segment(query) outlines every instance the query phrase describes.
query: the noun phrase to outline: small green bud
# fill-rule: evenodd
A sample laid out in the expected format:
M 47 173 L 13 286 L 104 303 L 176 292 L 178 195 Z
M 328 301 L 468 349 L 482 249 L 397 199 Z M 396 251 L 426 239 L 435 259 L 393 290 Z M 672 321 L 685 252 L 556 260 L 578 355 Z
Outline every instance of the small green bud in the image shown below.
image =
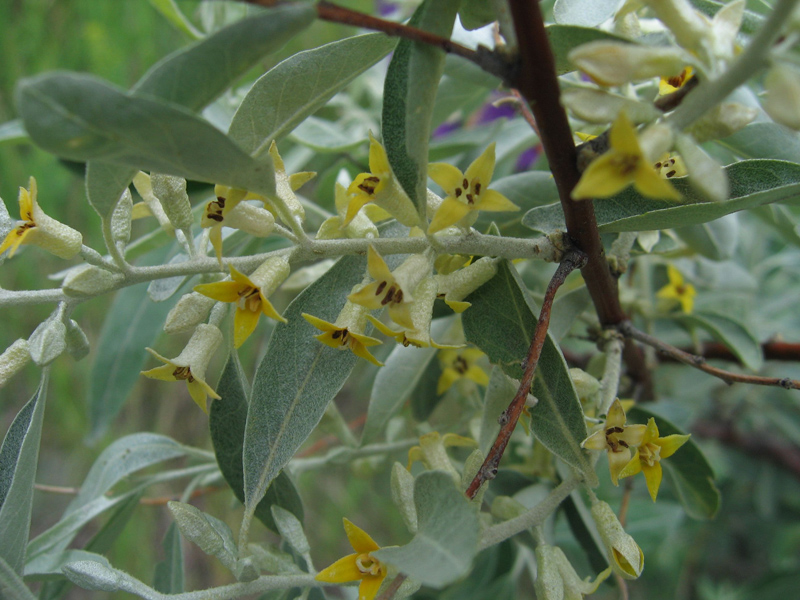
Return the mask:
M 2 387 L 29 362 L 31 358 L 28 341 L 20 338 L 8 347 L 0 356 L 0 387 Z
M 182 178 L 160 174 L 151 174 L 152 193 L 160 200 L 162 206 L 170 221 L 175 228 L 185 232 L 191 232 L 193 222 L 192 207 L 186 189 L 186 180 Z
M 632 537 L 625 532 L 617 517 L 607 502 L 597 501 L 592 506 L 591 513 L 601 538 L 605 546 L 611 567 L 617 574 L 626 579 L 636 579 L 640 576 L 644 566 L 644 555 L 640 548 Z

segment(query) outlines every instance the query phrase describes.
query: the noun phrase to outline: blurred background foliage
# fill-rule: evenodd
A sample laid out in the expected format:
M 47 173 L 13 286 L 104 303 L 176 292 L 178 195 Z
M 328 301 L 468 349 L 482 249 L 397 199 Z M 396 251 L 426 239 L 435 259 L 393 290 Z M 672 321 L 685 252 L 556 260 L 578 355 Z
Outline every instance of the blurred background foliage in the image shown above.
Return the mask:
M 782 447 L 790 461 L 800 446 L 800 405 L 795 391 L 737 386 L 731 388 L 698 372 L 664 364 L 655 372 L 659 401 L 652 409 L 694 433 L 714 468 L 724 501 L 715 521 L 691 521 L 666 486 L 654 508 L 641 481 L 637 481 L 628 512 L 628 527 L 648 556 L 645 576 L 629 585 L 631 598 L 722 600 L 792 598 L 800 587 L 800 468 L 775 459 Z M 91 72 L 127 89 L 161 58 L 192 39 L 170 23 L 146 0 L 6 0 L 1 3 L 0 124 L 15 118 L 13 90 L 19 78 L 57 69 Z M 95 457 L 112 440 L 137 430 L 167 434 L 186 444 L 210 448 L 206 417 L 194 408 L 187 395 L 149 380 L 139 381 L 110 430 L 90 445 L 87 400 L 93 354 L 79 363 L 63 357 L 54 363 L 37 482 L 70 488 L 79 484 Z M 798 238 L 781 227 L 798 212 L 783 206 L 765 208 L 760 216 L 740 213 L 730 253 L 722 260 L 694 259 L 685 263 L 700 286 L 698 304 L 712 308 L 724 302 L 745 317 L 762 342 L 782 333 L 789 341 L 800 341 L 796 304 L 800 288 Z M 306 506 L 306 525 L 315 546 L 318 567 L 349 551 L 340 529 L 343 515 L 363 525 L 380 544 L 404 543 L 409 539 L 389 498 L 388 475 L 391 461 L 365 459 L 305 472 L 297 481 Z M 498 140 L 497 178 L 525 169 L 536 158 L 534 136 L 514 111 L 487 107 L 493 82 L 449 59 L 434 119 L 441 126 L 431 146 L 431 159 L 457 158 L 469 165 L 470 149 Z M 354 82 L 345 101 L 337 98 L 317 115 L 353 132 L 353 143 L 335 150 L 309 147 L 314 135 L 300 132 L 280 146 L 289 171 L 318 170 L 317 182 L 301 192 L 331 209 L 333 181 L 342 167 L 354 175 L 366 167 L 366 130 L 377 130 L 382 80 L 379 73 Z M 0 143 L 0 194 L 15 219 L 17 189 L 33 174 L 38 180 L 40 204 L 54 217 L 81 230 L 88 246 L 102 247 L 98 218 L 85 201 L 82 166 L 63 162 L 24 141 Z M 168 488 L 148 490 L 149 504 L 143 504 L 109 554 L 111 563 L 148 582 L 161 556 L 160 539 L 170 521 L 164 502 L 180 490 Z M 11 289 L 46 288 L 46 276 L 62 269 L 64 264 L 35 249 L 5 262 L 0 270 L 0 286 Z M 317 22 L 264 62 L 256 75 L 299 50 L 313 48 L 353 32 L 349 28 Z M 0 418 L 4 431 L 38 383 L 38 369 L 31 364 L 2 391 Z M 361 364 L 337 402 L 346 421 L 357 421 L 364 413 L 373 375 Z M 0 336 L 1 347 L 29 334 L 49 313 L 49 305 L 6 311 Z M 187 543 L 187 590 L 227 583 L 226 573 L 213 561 Z M 236 531 L 242 508 L 223 483 L 218 490 L 192 500 L 203 510 L 222 518 Z M 68 493 L 38 492 L 35 499 L 32 537 L 54 523 L 71 497 Z M 74 316 L 95 345 L 112 298 L 100 298 L 79 307 Z M 509 569 L 515 551 L 509 543 L 478 558 L 485 563 L 470 578 L 496 577 Z M 622 280 L 632 295 L 664 285 L 645 276 L 665 279 L 661 258 Z M 591 569 L 561 516 L 553 533 L 584 576 Z M 263 319 L 259 336 L 243 347 L 242 362 L 250 375 L 263 354 L 270 331 Z M 526 283 L 534 292 L 544 289 L 551 270 L 538 264 L 522 270 Z M 686 345 L 693 340 L 673 323 L 657 323 L 654 330 L 668 341 Z M 568 355 L 578 362 L 593 348 L 578 336 L 564 340 Z M 199 0 L 176 0 L 198 29 L 205 27 Z M 536 494 L 536 478 L 519 476 L 504 493 Z M 768 363 L 763 373 L 799 378 L 800 365 Z M 204 2 L 203 11 L 227 11 L 231 19 L 249 9 L 224 2 Z M 598 494 L 618 509 L 624 491 L 605 482 Z M 330 441 L 323 430 L 308 441 L 306 453 L 323 453 Z M 224 121 L 232 103 L 223 98 L 207 116 Z M 367 12 L 387 7 L 367 0 L 340 3 Z M 469 580 L 441 597 L 471 598 Z M 182 343 L 161 338 L 159 351 L 170 356 Z M 597 592 L 597 598 L 618 598 L 618 590 L 606 584 Z M 739 437 L 722 435 L 715 427 L 733 423 Z M 284 292 L 276 307 L 281 310 L 292 297 Z M 764 2 L 749 2 L 749 9 L 764 11 Z M 77 541 L 78 545 L 100 526 L 96 523 Z M 67 598 L 84 598 L 87 592 L 72 590 Z M 530 597 L 533 591 L 522 588 L 515 597 Z M 452 409 L 446 398 L 437 411 Z M 497 597 L 514 597 L 505 587 Z M 197 187 L 193 194 L 208 194 L 207 188 Z M 260 528 L 262 539 L 272 535 Z

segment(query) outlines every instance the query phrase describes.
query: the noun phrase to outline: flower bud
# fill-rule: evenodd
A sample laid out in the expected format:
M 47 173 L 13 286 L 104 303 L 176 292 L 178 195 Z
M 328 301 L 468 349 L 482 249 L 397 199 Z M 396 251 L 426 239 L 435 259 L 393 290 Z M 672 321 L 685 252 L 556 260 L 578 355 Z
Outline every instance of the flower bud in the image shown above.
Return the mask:
M 789 65 L 781 63 L 776 65 L 770 69 L 765 78 L 766 97 L 762 104 L 764 109 L 772 119 L 779 123 L 795 130 L 800 130 L 800 71 Z
M 31 360 L 28 340 L 19 338 L 0 355 L 0 387 L 2 387 Z
M 255 206 L 247 202 L 242 202 L 225 215 L 224 225 L 239 230 L 256 237 L 266 237 L 274 230 L 275 218 L 268 210 Z
M 166 213 L 160 201 L 153 192 L 150 176 L 141 171 L 134 176 L 132 182 L 135 188 L 144 201 L 150 212 L 158 221 L 162 229 L 171 236 L 174 232 L 174 227 Z
M 131 225 L 133 210 L 132 196 L 129 189 L 126 187 L 112 213 L 110 226 L 112 240 L 116 243 L 120 243 L 125 245 L 129 242 L 131 233 Z
M 601 385 L 597 379 L 579 368 L 570 368 L 569 373 L 575 387 L 579 399 L 583 402 L 593 399 L 600 389 Z
M 691 56 L 677 48 L 669 47 L 650 47 L 614 41 L 594 41 L 579 46 L 571 51 L 568 56 L 569 60 L 601 86 L 613 86 L 620 85 L 633 81 L 663 76 L 671 77 L 679 74 L 688 63 L 692 62 Z
M 164 331 L 169 334 L 179 333 L 191 330 L 196 326 L 206 320 L 211 309 L 216 301 L 206 296 L 196 292 L 190 292 L 182 296 L 176 305 L 172 308 L 167 316 L 164 327 Z
M 712 108 L 685 130 L 699 143 L 703 143 L 707 141 L 726 137 L 735 133 L 743 128 L 755 119 L 759 111 L 755 108 L 732 102 L 726 102 Z
M 193 222 L 192 207 L 186 189 L 186 180 L 182 178 L 160 174 L 151 174 L 152 193 L 160 200 L 162 206 L 170 221 L 175 228 L 190 233 Z
M 30 355 L 33 361 L 40 367 L 48 365 L 64 352 L 66 348 L 66 328 L 57 311 L 46 320 L 39 325 L 28 340 Z
M 87 356 L 90 350 L 90 344 L 88 338 L 82 329 L 75 320 L 69 319 L 66 324 L 66 350 L 74 360 L 78 361 Z
M 119 274 L 112 273 L 99 267 L 92 265 L 84 265 L 69 271 L 63 282 L 62 289 L 67 296 L 79 297 L 94 296 L 99 295 L 114 289 L 116 285 L 122 281 L 123 277 Z
M 254 272 L 250 274 L 249 278 L 254 285 L 260 289 L 262 294 L 266 297 L 272 295 L 290 274 L 290 268 L 288 260 L 286 256 L 282 255 L 269 258 L 262 263 Z
M 583 580 L 578 576 L 573 567 L 563 552 L 559 547 L 542 544 L 535 548 L 537 567 L 537 578 L 534 585 L 537 600 L 580 600 L 586 595 L 594 593 L 602 581 L 607 578 L 611 571 L 610 567 L 604 571 L 593 581 L 588 578 Z
M 592 506 L 591 513 L 601 538 L 606 548 L 611 567 L 617 574 L 626 579 L 635 579 L 639 577 L 644 567 L 644 557 L 641 550 L 632 537 L 625 532 L 617 517 L 607 502 L 597 501 Z
M 665 26 L 669 28 L 680 45 L 689 50 L 700 51 L 707 40 L 711 26 L 710 20 L 695 10 L 687 0 L 646 0 L 647 4 Z
M 614 121 L 619 113 L 624 111 L 631 121 L 636 124 L 653 121 L 663 115 L 650 103 L 642 102 L 604 91 L 599 89 L 577 88 L 568 88 L 562 94 L 561 99 L 563 104 L 577 117 L 590 123 L 604 124 Z

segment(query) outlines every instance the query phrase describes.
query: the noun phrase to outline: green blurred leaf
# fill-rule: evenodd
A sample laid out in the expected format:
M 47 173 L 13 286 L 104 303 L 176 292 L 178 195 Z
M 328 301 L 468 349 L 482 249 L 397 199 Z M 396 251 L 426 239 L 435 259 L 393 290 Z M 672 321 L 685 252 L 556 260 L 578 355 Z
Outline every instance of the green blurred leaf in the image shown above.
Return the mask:
M 253 156 L 259 157 L 266 154 L 272 141 L 283 137 L 350 83 L 356 77 L 389 53 L 396 42 L 379 32 L 350 38 L 327 44 L 316 49 L 297 53 L 279 64 L 257 80 L 243 101 L 232 120 L 229 132 L 230 137 Z
M 20 119 L 16 119 L 14 120 L 8 121 L 0 125 L 0 143 L 9 142 L 19 142 L 28 140 L 28 135 Z
M 486 99 L 490 91 L 496 89 L 501 85 L 501 81 L 496 77 L 484 71 L 475 64 L 453 55 L 448 55 L 445 60 L 444 75 L 440 83 L 435 100 L 432 118 L 432 126 L 436 127 L 457 111 L 461 117 L 470 114 L 480 106 Z
M 725 138 L 713 142 L 729 150 L 742 159 L 773 159 L 800 162 L 800 138 L 796 133 L 781 125 L 770 122 L 760 122 L 750 124 L 739 131 Z
M 184 561 L 179 529 L 174 521 L 168 528 L 163 540 L 162 545 L 164 552 L 164 560 L 156 564 L 153 587 L 158 591 L 165 594 L 180 593 L 184 591 Z
M 609 566 L 604 546 L 598 535 L 590 513 L 579 494 L 574 492 L 565 499 L 560 508 L 565 514 L 571 532 L 585 553 L 593 570 L 599 573 Z
M 329 121 L 310 116 L 293 130 L 291 138 L 307 147 L 320 152 L 333 152 L 337 153 L 349 151 L 363 145 L 363 137 L 367 134 L 360 127 L 357 135 L 343 127 L 341 123 L 334 121 Z
M 746 34 L 753 34 L 764 23 L 764 16 L 749 10 L 745 10 L 742 20 L 740 31 Z M 711 0 L 690 0 L 690 3 L 700 12 L 711 17 L 722 8 L 726 5 L 724 3 Z
M 444 394 L 441 395 L 437 394 L 437 384 L 443 372 L 439 360 L 431 360 L 420 376 L 415 386 L 411 392 L 410 403 L 413 418 L 419 422 L 427 421 L 443 398 Z
M 361 281 L 365 270 L 364 257 L 346 256 L 341 259 L 317 281 L 296 297 L 283 314 L 289 323 L 276 326 L 265 355 L 256 372 L 248 413 L 243 454 L 245 505 L 251 515 L 273 481 L 321 419 L 328 404 L 340 390 L 358 358 L 351 352 L 328 347 L 313 337 L 320 332 L 301 317 L 304 312 L 330 322 L 334 321 L 352 288 Z
M 94 160 L 87 163 L 86 172 L 86 192 L 89 203 L 104 220 L 110 219 L 122 193 L 127 189 L 133 177 L 137 173 L 137 169 L 110 163 L 99 160 Z
M 140 372 L 149 356 L 143 349 L 153 344 L 160 332 L 167 315 L 172 306 L 171 302 L 155 303 L 150 301 L 147 295 L 148 284 L 143 283 L 118 291 L 101 331 L 92 368 L 89 396 L 89 414 L 91 422 L 91 431 L 88 437 L 90 443 L 96 441 L 105 433 L 140 377 Z M 157 250 L 152 259 L 164 258 L 164 250 Z
M 371 441 L 381 433 L 391 417 L 395 415 L 410 396 L 438 351 L 434 348 L 418 348 L 411 346 L 405 347 L 398 344 L 394 348 L 375 378 L 372 388 L 366 421 L 360 442 L 363 444 Z M 454 323 L 451 318 L 435 320 L 431 328 L 431 337 L 436 340 L 442 339 L 444 332 Z
M 505 261 L 499 264 L 498 274 L 466 299 L 473 304 L 462 316 L 466 338 L 488 355 L 491 362 L 499 365 L 511 378 L 520 379 L 522 375 L 521 363 L 526 357 L 537 320 L 534 304 L 513 266 Z M 594 472 L 587 454 L 580 448 L 580 444 L 587 436 L 583 413 L 564 359 L 549 333 L 543 347 L 531 391 L 539 402 L 530 410 L 532 431 L 549 450 L 585 474 Z
M 575 25 L 589 27 L 596 27 L 613 16 L 619 4 L 617 0 L 556 0 L 553 9 L 553 15 L 557 23 L 563 25 Z
M 706 223 L 677 228 L 674 230 L 676 235 L 693 250 L 699 254 L 711 260 L 718 261 L 726 260 L 732 257 L 737 245 L 739 229 L 737 215 L 734 213 Z
M 297 33 L 309 25 L 317 17 L 313 3 L 297 3 L 270 9 L 254 16 L 237 21 L 203 39 L 164 58 L 151 68 L 132 89 L 131 93 L 139 95 L 150 95 L 185 107 L 195 112 L 211 102 L 264 56 L 280 48 Z
M 38 459 L 49 370 L 43 369 L 38 390 L 23 408 L 17 413 L 6 434 L 0 449 L 0 541 L 0 558 L 8 568 L 18 575 L 22 574 L 30 528 L 34 486 Z
M 760 343 L 744 324 L 728 316 L 722 314 L 706 312 L 693 312 L 695 313 L 680 316 L 678 320 L 689 325 L 702 328 L 713 336 L 715 340 L 723 344 L 733 352 L 746 367 L 755 371 L 759 370 L 763 364 L 763 355 Z
M 243 372 L 236 353 L 232 351 L 216 389 L 221 398 L 211 403 L 209 424 L 211 437 L 220 470 L 237 498 L 244 504 L 244 475 L 242 463 L 242 457 L 248 408 L 247 391 L 249 385 Z M 282 471 L 268 488 L 266 494 L 256 508 L 255 515 L 264 525 L 274 532 L 278 532 L 270 508 L 273 504 L 282 507 L 302 520 L 304 516 L 302 501 L 289 476 Z
M 132 96 L 96 77 L 76 73 L 56 72 L 25 79 L 18 84 L 15 97 L 20 114 L 32 139 L 44 149 L 64 158 L 77 161 L 99 160 L 191 179 L 243 188 L 269 195 L 274 193 L 274 172 L 270 160 L 255 161 L 226 136 L 207 122 L 184 108 L 153 97 Z
M 721 202 L 706 201 L 690 188 L 686 179 L 670 180 L 685 198 L 681 203 L 643 198 L 631 187 L 612 198 L 593 201 L 600 232 L 642 231 L 683 227 L 689 225 L 705 223 L 735 212 L 774 202 L 790 202 L 800 194 L 800 165 L 784 161 L 759 159 L 741 161 L 725 168 L 730 184 L 731 192 L 729 200 Z M 565 229 L 563 213 L 559 204 L 530 209 L 521 222 L 529 228 L 547 233 Z
M 707 460 L 696 443 L 690 438 L 675 454 L 663 461 L 662 466 L 664 473 L 671 483 L 687 514 L 694 519 L 710 519 L 715 516 L 720 506 L 721 496 L 714 483 L 714 474 Z M 646 423 L 650 417 L 654 417 L 661 437 L 685 433 L 664 418 L 638 405 L 631 408 L 627 413 L 631 422 Z
M 232 572 L 236 574 L 237 560 L 237 551 L 232 532 L 225 523 L 189 504 L 173 501 L 167 504 L 176 524 L 184 538 L 194 543 L 206 554 L 217 557 L 224 566 Z
M 0 559 L 0 597 L 6 600 L 36 600 L 36 596 L 30 591 L 19 576 L 8 564 L 1 556 Z
M 175 27 L 193 39 L 198 39 L 202 37 L 202 33 L 196 29 L 186 16 L 182 13 L 175 3 L 175 0 L 149 0 L 150 4 L 157 10 Z
M 302 523 L 290 512 L 277 506 L 271 508 L 273 514 L 273 518 L 280 534 L 284 541 L 288 543 L 294 551 L 303 556 L 307 555 L 310 551 L 310 546 L 303 529 Z
M 418 531 L 412 540 L 405 546 L 382 549 L 372 553 L 377 559 L 393 565 L 413 579 L 426 585 L 439 589 L 465 575 L 469 570 L 477 550 L 479 527 L 477 514 L 462 492 L 455 487 L 451 476 L 443 471 L 426 471 L 416 478 L 414 496 L 418 519 Z
M 431 135 L 432 114 L 445 60 L 445 53 L 437 48 L 403 39 L 398 44 L 388 69 L 384 85 L 384 100 L 382 114 L 382 138 L 392 170 L 421 215 L 426 215 L 427 192 L 428 143 Z M 449 38 L 460 0 L 427 0 L 416 9 L 409 25 Z
M 547 26 L 546 31 L 555 60 L 557 74 L 561 75 L 576 70 L 575 66 L 566 57 L 573 48 L 592 41 L 605 40 L 632 43 L 629 39 L 606 32 L 596 28 L 573 25 L 563 25 L 558 24 Z
M 99 554 L 83 550 L 72 549 L 59 552 L 54 552 L 43 554 L 25 564 L 25 579 L 30 580 L 42 581 L 40 580 L 48 580 L 65 579 L 62 570 L 63 566 L 71 562 L 82 560 L 93 560 L 97 561 L 100 559 L 107 560 Z

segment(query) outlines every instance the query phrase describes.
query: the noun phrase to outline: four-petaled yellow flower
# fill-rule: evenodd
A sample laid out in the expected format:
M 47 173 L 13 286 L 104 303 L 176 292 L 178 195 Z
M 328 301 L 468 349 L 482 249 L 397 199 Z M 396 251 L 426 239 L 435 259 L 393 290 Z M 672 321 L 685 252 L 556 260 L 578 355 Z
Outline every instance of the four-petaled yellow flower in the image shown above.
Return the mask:
M 437 395 L 443 394 L 459 380 L 467 379 L 486 387 L 489 382 L 489 376 L 477 363 L 484 355 L 478 348 L 464 348 L 462 349 L 450 349 L 440 350 L 438 354 L 442 372 L 437 384 Z
M 671 265 L 667 265 L 667 272 L 669 284 L 660 289 L 656 294 L 659 299 L 672 300 L 679 302 L 683 311 L 688 314 L 692 312 L 696 293 L 694 286 L 685 282 L 683 277 L 679 270 Z
M 34 177 L 30 177 L 29 182 L 30 191 L 20 187 L 18 198 L 21 222 L 9 232 L 0 247 L 0 254 L 10 248 L 9 257 L 12 257 L 20 245 L 27 244 L 34 244 L 51 253 L 61 258 L 68 259 L 72 258 L 80 252 L 82 245 L 82 236 L 79 232 L 48 216 L 42 211 L 37 202 L 37 185 Z
M 612 125 L 609 135 L 610 149 L 591 162 L 581 177 L 571 195 L 574 200 L 611 197 L 622 191 L 632 183 L 641 194 L 647 197 L 680 200 L 681 196 L 671 185 L 658 174 L 642 151 L 634 127 L 623 111 Z
M 234 347 L 239 348 L 253 332 L 256 327 L 261 314 L 286 324 L 285 319 L 277 312 L 267 298 L 273 293 L 288 276 L 290 272 L 289 264 L 284 256 L 269 258 L 248 277 L 231 266 L 231 280 L 194 286 L 194 291 L 218 301 L 236 303 L 237 307 L 234 319 Z
M 167 359 L 150 348 L 145 349 L 165 365 L 140 373 L 146 377 L 166 381 L 186 381 L 189 392 L 192 398 L 204 412 L 207 412 L 206 403 L 208 395 L 217 400 L 221 397 L 205 382 L 205 373 L 208 363 L 217 347 L 222 340 L 222 334 L 216 326 L 201 323 L 196 329 L 186 346 L 179 356 L 173 359 Z
M 643 472 L 650 495 L 655 503 L 662 478 L 662 469 L 660 461 L 671 456 L 689 439 L 690 435 L 675 434 L 664 437 L 659 437 L 659 432 L 654 418 L 650 418 L 647 424 L 645 433 L 640 446 L 636 449 L 632 458 L 619 474 L 620 478 L 636 475 L 638 472 Z
M 371 245 L 368 249 L 368 273 L 375 281 L 365 285 L 349 295 L 348 300 L 372 310 L 388 308 L 390 318 L 396 323 L 407 329 L 413 329 L 414 325 L 410 310 L 413 292 L 422 279 L 430 274 L 432 269 L 432 260 L 428 253 L 413 255 L 406 259 L 393 273 L 383 259 Z
M 514 211 L 520 208 L 498 192 L 487 188 L 491 181 L 495 165 L 495 144 L 491 143 L 484 151 L 467 169 L 464 174 L 455 166 L 445 163 L 431 163 L 428 168 L 428 176 L 443 189 L 446 196 L 436 212 L 428 228 L 428 233 L 432 234 L 458 223 L 466 227 L 471 226 L 477 219 L 479 211 Z
M 404 225 L 411 227 L 419 224 L 419 215 L 414 204 L 405 192 L 392 171 L 385 149 L 370 133 L 370 139 L 369 162 L 370 172 L 358 174 L 347 190 L 350 199 L 342 226 L 348 225 L 355 217 L 363 206 L 371 201 L 388 212 Z
M 380 549 L 377 543 L 364 531 L 345 518 L 343 522 L 348 539 L 355 552 L 340 559 L 317 574 L 315 578 L 319 581 L 333 583 L 341 583 L 360 580 L 358 600 L 373 600 L 387 574 L 387 568 L 383 563 L 372 557 L 371 553 Z
M 306 313 L 301 314 L 307 321 L 323 333 L 314 337 L 331 348 L 348 349 L 356 355 L 378 366 L 383 366 L 367 349 L 367 347 L 381 344 L 380 340 L 367 336 L 363 334 L 366 324 L 368 309 L 352 302 L 348 301 L 340 312 L 335 322 L 331 323 Z
M 659 84 L 659 95 L 666 95 L 676 91 L 682 87 L 693 77 L 694 71 L 693 67 L 687 66 L 678 75 L 671 77 L 661 77 Z
M 592 434 L 581 443 L 581 447 L 597 451 L 607 450 L 610 474 L 613 484 L 618 486 L 618 479 L 622 470 L 630 461 L 632 456 L 630 448 L 639 446 L 644 438 L 646 425 L 626 425 L 626 415 L 620 402 L 617 398 L 612 404 L 608 411 L 607 417 L 602 429 Z

